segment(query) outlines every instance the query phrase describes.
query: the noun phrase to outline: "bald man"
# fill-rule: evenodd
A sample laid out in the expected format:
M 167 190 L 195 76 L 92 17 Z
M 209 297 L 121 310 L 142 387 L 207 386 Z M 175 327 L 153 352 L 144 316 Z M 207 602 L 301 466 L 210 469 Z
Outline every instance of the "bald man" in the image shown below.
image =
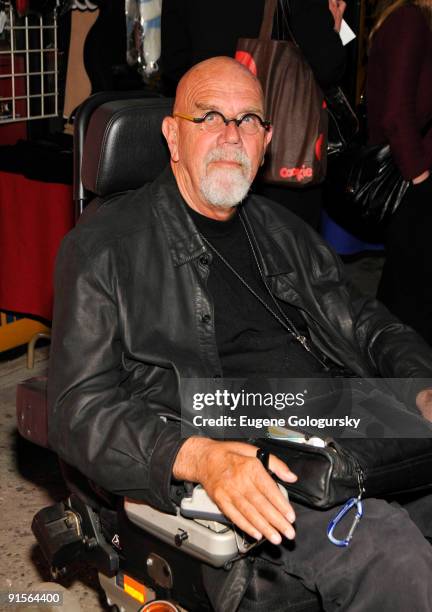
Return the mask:
M 378 610 L 432 610 L 432 549 L 404 509 L 371 498 L 364 502 L 364 516 L 349 547 L 340 549 L 328 541 L 325 529 L 337 510 L 317 512 L 286 500 L 256 455 L 258 447 L 244 442 L 214 440 L 199 435 L 181 438 L 179 382 L 184 378 L 246 377 L 299 378 L 339 375 L 341 366 L 357 376 L 432 378 L 432 354 L 425 342 L 372 301 L 354 296 L 344 280 L 341 264 L 326 244 L 300 220 L 270 201 L 247 194 L 273 134 L 258 81 L 242 66 L 230 58 L 213 58 L 192 68 L 180 81 L 172 116 L 164 119 L 162 129 L 170 150 L 171 164 L 155 182 L 99 208 L 98 214 L 75 228 L 64 240 L 57 264 L 57 283 L 49 381 L 50 443 L 60 456 L 107 490 L 143 501 L 165 512 L 173 512 L 172 492 L 185 481 L 200 482 L 225 515 L 253 538 L 271 543 L 261 547 L 260 562 L 299 578 L 309 590 L 319 595 L 325 610 L 373 611 Z M 209 592 L 216 610 L 236 610 L 248 583 L 248 575 L 241 585 L 231 583 L 232 591 Z M 283 462 L 270 455 L 269 469 L 288 485 L 298 478 Z M 407 389 L 426 418 L 430 418 L 430 392 L 414 386 Z

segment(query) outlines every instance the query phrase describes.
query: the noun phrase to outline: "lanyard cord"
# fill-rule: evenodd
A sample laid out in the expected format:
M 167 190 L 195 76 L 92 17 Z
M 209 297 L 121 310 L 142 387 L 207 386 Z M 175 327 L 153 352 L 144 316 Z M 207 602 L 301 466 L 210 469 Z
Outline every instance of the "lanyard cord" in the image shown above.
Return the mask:
M 265 280 L 264 274 L 259 263 L 256 251 L 258 248 L 254 235 L 255 246 L 252 240 L 246 223 L 243 219 L 242 214 L 239 213 L 239 217 L 244 230 L 257 267 L 264 285 L 280 315 L 271 308 L 255 291 L 241 275 L 231 265 L 217 249 L 202 234 L 201 236 L 204 242 L 217 256 L 224 264 L 246 288 L 279 323 L 292 336 L 303 346 L 305 350 L 311 354 L 323 367 L 325 371 L 329 370 L 328 366 L 317 356 L 310 346 L 306 337 L 299 332 L 295 325 L 283 311 L 273 295 Z M 253 230 L 248 223 L 250 232 L 253 234 Z
M 295 339 L 318 361 L 325 371 L 329 371 L 329 369 L 325 362 L 315 353 L 309 343 L 307 338 L 298 331 L 295 325 L 284 312 L 267 284 L 265 276 L 261 268 L 257 254 L 260 253 L 257 241 L 253 229 L 246 216 L 243 219 L 243 215 L 239 210 L 239 217 L 245 231 L 257 267 L 265 287 L 273 303 L 286 323 L 285 328 L 288 328 L 288 324 L 292 328 Z M 278 316 L 276 312 L 271 311 L 274 316 Z

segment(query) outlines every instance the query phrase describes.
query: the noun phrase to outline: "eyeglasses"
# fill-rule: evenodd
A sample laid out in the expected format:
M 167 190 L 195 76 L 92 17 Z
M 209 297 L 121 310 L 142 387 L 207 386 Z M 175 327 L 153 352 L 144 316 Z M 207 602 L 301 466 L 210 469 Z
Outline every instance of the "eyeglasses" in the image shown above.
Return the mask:
M 176 113 L 175 112 L 174 117 L 179 117 L 197 124 L 201 124 L 203 128 L 206 132 L 215 133 L 221 131 L 224 127 L 229 125 L 229 123 L 234 122 L 240 132 L 246 135 L 253 135 L 258 133 L 261 128 L 267 131 L 271 128 L 271 123 L 262 119 L 255 113 L 247 113 L 237 119 L 238 118 L 227 119 L 220 111 L 209 111 L 201 117 L 194 117 L 188 114 Z

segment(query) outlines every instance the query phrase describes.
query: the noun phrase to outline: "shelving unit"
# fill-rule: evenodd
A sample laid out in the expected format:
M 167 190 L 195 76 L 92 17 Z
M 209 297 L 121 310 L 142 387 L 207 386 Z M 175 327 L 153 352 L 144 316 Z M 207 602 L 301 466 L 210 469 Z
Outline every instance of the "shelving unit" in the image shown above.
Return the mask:
M 45 15 L 30 14 L 24 17 L 18 17 L 10 3 L 4 3 L 4 10 L 7 16 L 6 24 L 0 38 L 0 124 L 46 118 L 58 116 L 58 57 L 57 34 L 57 15 L 55 10 Z

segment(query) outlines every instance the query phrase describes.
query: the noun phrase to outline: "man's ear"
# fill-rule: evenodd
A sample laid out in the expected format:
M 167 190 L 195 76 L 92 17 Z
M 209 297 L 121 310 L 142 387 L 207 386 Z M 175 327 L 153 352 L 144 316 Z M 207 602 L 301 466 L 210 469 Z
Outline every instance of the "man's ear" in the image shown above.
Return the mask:
M 163 119 L 162 126 L 162 131 L 165 138 L 167 142 L 170 152 L 171 159 L 173 162 L 177 162 L 179 158 L 178 151 L 178 125 L 176 121 L 173 117 L 169 116 Z
M 266 131 L 265 135 L 264 144 L 264 150 L 265 152 L 272 138 L 273 128 L 274 127 L 270 126 L 270 129 Z

